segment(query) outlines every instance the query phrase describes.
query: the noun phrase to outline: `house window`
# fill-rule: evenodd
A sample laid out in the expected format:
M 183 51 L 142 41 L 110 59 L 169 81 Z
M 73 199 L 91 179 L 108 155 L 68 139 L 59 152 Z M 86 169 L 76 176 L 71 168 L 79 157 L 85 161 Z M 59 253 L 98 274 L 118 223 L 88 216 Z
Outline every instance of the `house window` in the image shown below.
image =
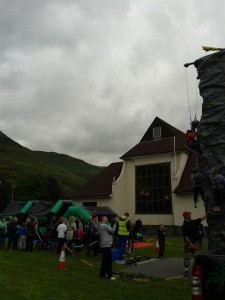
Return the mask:
M 136 166 L 136 213 L 146 214 L 144 213 L 153 214 L 167 214 L 172 212 L 172 205 L 171 182 L 171 176 L 170 163 L 164 163 L 160 164 L 154 164 L 150 165 Z
M 153 130 L 153 138 L 160 138 L 161 136 L 161 128 L 159 125 L 158 127 L 154 127 Z

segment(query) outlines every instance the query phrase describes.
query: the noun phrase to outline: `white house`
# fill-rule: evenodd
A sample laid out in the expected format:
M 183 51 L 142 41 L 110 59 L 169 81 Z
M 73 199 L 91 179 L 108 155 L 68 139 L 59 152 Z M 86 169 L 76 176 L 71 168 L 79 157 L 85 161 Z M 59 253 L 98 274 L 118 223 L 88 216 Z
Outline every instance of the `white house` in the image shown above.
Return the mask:
M 163 224 L 174 229 L 174 231 L 182 225 L 183 221 L 182 212 L 185 210 L 191 210 L 193 218 L 201 217 L 205 214 L 203 202 L 199 197 L 198 207 L 194 209 L 192 186 L 190 178 L 192 168 L 197 167 L 197 153 L 192 151 L 186 144 L 185 134 L 159 118 L 156 117 L 138 144 L 121 156 L 122 162 L 111 164 L 102 170 L 99 174 L 78 190 L 74 191 L 68 198 L 74 200 L 77 205 L 88 206 L 107 206 L 120 215 L 127 211 L 130 215 L 130 219 L 137 220 L 139 217 L 145 225 L 156 226 Z

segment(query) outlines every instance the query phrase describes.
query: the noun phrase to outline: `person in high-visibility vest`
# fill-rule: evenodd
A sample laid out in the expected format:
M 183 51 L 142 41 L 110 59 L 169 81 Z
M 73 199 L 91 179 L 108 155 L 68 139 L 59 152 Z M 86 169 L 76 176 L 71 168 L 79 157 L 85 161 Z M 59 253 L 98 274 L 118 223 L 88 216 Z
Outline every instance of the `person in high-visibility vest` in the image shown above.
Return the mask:
M 129 213 L 126 212 L 123 216 L 119 218 L 118 225 L 118 243 L 119 255 L 119 259 L 122 260 L 125 253 L 126 245 L 129 235 L 129 225 L 130 223 L 128 217 L 129 219 Z

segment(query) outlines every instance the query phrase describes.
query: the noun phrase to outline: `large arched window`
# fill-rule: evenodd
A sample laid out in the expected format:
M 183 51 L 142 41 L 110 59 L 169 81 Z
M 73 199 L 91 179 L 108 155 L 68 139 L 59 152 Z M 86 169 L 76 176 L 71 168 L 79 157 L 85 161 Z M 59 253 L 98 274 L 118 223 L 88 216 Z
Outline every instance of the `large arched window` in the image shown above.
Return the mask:
M 136 213 L 140 213 L 143 214 L 147 213 L 158 214 L 166 214 L 172 212 L 172 206 L 171 183 L 171 178 L 170 163 L 163 163 L 161 164 L 154 164 L 148 165 L 136 166 Z

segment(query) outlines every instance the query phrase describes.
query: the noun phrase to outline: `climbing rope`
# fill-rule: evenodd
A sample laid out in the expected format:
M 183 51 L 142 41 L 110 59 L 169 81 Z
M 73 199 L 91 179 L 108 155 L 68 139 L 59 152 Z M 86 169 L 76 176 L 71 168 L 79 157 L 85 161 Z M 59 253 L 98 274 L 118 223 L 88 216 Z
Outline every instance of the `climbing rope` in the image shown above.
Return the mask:
M 197 117 L 197 104 L 198 100 L 197 102 L 198 96 L 198 82 L 196 77 L 196 110 L 195 114 Z
M 188 85 L 187 78 L 186 67 L 185 69 L 185 73 L 186 85 L 187 96 L 188 104 L 189 112 L 190 120 L 190 124 L 192 122 L 191 115 L 190 103 L 189 96 Z

